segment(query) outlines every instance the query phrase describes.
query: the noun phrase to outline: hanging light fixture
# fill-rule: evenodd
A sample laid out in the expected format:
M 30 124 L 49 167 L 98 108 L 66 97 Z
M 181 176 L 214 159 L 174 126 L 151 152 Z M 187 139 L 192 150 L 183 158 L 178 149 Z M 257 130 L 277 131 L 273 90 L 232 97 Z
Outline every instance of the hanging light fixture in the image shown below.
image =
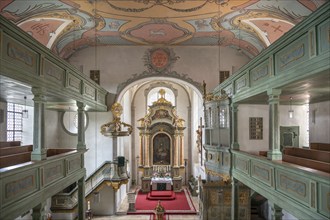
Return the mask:
M 294 115 L 294 110 L 292 108 L 292 97 L 290 97 L 290 107 L 288 113 L 289 111 L 289 118 L 292 119 Z
M 238 46 L 237 53 L 238 55 L 242 55 L 242 51 L 243 52 L 240 45 L 241 33 L 241 20 L 238 20 L 239 24 L 238 22 Z
M 26 108 L 26 101 L 27 97 L 25 95 L 24 97 L 25 102 L 24 109 L 23 111 L 22 109 L 22 118 L 28 118 L 28 110 Z

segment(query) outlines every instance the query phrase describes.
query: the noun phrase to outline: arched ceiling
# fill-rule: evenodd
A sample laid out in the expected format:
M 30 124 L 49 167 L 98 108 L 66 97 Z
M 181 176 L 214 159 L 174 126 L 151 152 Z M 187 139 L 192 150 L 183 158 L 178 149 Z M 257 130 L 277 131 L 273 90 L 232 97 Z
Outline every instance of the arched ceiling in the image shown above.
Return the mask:
M 255 56 L 328 0 L 0 0 L 0 13 L 64 59 L 69 57 L 77 50 L 91 46 L 112 45 L 123 45 L 134 46 L 138 45 L 159 46 L 173 46 L 177 45 L 184 46 L 228 46 L 243 52 L 250 57 Z

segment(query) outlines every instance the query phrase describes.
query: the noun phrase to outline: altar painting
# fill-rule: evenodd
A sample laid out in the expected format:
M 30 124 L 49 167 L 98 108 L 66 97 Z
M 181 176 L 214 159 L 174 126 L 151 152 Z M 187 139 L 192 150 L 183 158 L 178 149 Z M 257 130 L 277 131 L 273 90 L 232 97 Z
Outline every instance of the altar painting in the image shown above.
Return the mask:
M 156 165 L 170 165 L 171 159 L 170 161 L 171 156 L 170 152 L 171 144 L 169 136 L 164 133 L 160 133 L 155 136 L 153 140 L 153 164 Z

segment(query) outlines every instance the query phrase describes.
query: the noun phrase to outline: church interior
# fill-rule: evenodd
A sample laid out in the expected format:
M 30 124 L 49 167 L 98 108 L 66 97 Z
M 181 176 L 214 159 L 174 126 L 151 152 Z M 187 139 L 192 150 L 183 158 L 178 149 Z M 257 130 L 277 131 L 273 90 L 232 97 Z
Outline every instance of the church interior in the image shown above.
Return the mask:
M 73 219 L 126 220 L 317 220 L 330 219 L 330 0 L 0 0 L 0 220 L 69 220 Z

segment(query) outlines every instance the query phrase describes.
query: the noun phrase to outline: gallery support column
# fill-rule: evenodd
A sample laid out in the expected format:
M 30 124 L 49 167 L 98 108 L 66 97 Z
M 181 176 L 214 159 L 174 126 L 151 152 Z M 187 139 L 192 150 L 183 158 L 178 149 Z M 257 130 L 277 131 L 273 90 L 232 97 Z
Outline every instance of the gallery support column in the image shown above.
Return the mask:
M 231 103 L 231 118 L 232 136 L 231 148 L 234 150 L 239 150 L 238 137 L 238 104 L 236 103 Z
M 47 156 L 46 153 L 47 153 L 45 147 L 45 107 L 46 99 L 45 95 L 46 91 L 44 88 L 37 87 L 33 87 L 32 92 L 34 96 L 33 100 L 34 102 L 34 117 L 33 138 L 33 150 L 31 154 L 31 160 L 45 160 Z
M 282 220 L 283 213 L 282 212 L 282 208 L 276 205 L 276 204 L 269 201 L 269 205 L 271 206 L 271 220 Z
M 84 220 L 85 218 L 85 181 L 84 177 L 78 180 L 78 219 L 80 220 Z
M 78 139 L 77 150 L 85 151 L 86 150 L 85 137 L 85 104 L 77 101 L 78 120 L 77 135 Z M 84 177 L 78 180 L 78 215 L 79 220 L 81 220 L 85 219 L 85 182 Z M 84 157 L 83 155 L 81 159 L 84 167 Z
M 239 187 L 238 180 L 232 177 L 232 185 L 231 202 L 231 220 L 237 220 L 238 218 L 239 199 Z
M 44 202 L 42 202 L 32 209 L 32 219 L 35 220 L 44 220 L 45 218 L 46 213 L 45 212 L 45 207 L 46 203 Z
M 86 149 L 85 138 L 85 106 L 87 105 L 81 102 L 77 102 L 78 112 L 78 133 L 77 131 L 78 141 L 77 148 L 78 150 L 82 149 L 84 150 Z
M 269 97 L 268 101 L 269 105 L 269 150 L 267 155 L 268 159 L 273 160 L 282 160 L 282 154 L 280 150 L 279 135 L 279 95 L 281 94 L 281 90 L 279 89 L 269 89 L 267 92 L 268 97 Z

